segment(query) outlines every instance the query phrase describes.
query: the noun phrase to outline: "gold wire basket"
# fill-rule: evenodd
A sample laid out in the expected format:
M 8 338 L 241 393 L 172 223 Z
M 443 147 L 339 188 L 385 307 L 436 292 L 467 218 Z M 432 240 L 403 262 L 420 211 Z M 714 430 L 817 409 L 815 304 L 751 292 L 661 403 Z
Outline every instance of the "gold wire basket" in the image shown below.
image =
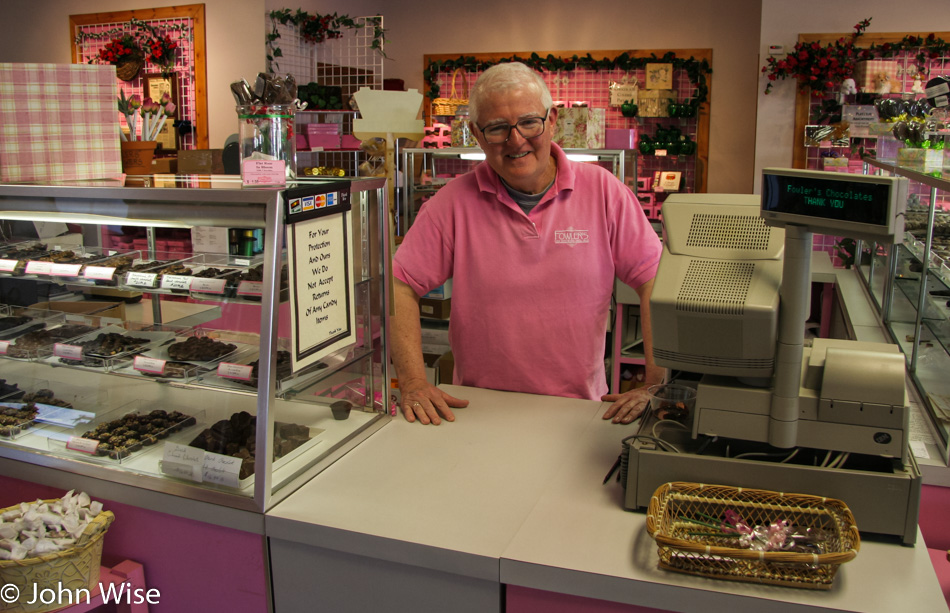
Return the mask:
M 814 589 L 829 589 L 840 564 L 853 560 L 860 548 L 860 537 L 851 512 L 842 501 L 809 495 L 780 493 L 772 491 L 672 481 L 658 488 L 651 499 L 647 514 L 647 529 L 658 545 L 659 567 L 668 570 L 722 579 Z M 800 534 L 809 534 L 821 544 L 810 553 L 798 551 L 762 551 L 741 546 L 736 534 L 725 534 L 715 521 L 725 517 L 727 509 L 733 511 L 749 526 L 766 526 L 784 520 Z
M 62 589 L 74 595 L 81 589 L 91 590 L 99 581 L 103 539 L 114 518 L 112 511 L 102 511 L 89 523 L 75 545 L 67 550 L 18 560 L 0 560 L 0 585 L 13 585 L 18 589 L 19 597 L 14 603 L 0 602 L 0 610 L 4 613 L 38 613 L 62 608 L 63 603 L 56 599 L 51 603 L 45 604 L 38 598 L 32 605 L 26 602 L 33 599 L 33 595 L 47 589 L 58 595 Z M 16 506 L 0 509 L 1 513 L 20 507 Z M 57 500 L 45 500 L 51 504 Z
M 452 75 L 450 97 L 439 97 L 432 100 L 432 114 L 442 116 L 455 116 L 458 106 L 468 105 L 468 91 L 467 78 L 465 72 L 461 69 L 456 69 Z M 456 89 L 456 80 L 461 74 L 462 84 L 461 92 Z

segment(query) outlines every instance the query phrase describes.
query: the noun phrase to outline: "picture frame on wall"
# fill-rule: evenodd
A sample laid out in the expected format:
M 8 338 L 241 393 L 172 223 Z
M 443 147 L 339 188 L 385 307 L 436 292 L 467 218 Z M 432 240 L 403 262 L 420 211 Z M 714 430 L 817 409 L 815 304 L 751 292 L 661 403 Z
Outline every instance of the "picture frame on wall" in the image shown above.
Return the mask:
M 143 78 L 143 98 L 147 97 L 157 102 L 167 93 L 177 109 L 182 109 L 181 104 L 176 72 L 166 77 L 160 74 L 146 74 Z M 170 117 L 165 122 L 156 139 L 163 151 L 177 151 L 180 147 L 178 132 L 174 127 L 175 117 Z

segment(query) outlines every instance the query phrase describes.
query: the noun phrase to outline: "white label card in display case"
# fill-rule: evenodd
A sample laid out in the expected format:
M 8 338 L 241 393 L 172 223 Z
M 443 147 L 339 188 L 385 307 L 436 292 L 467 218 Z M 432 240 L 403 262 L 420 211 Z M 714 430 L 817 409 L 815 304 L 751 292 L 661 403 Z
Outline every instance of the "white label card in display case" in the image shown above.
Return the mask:
M 79 276 L 82 265 L 80 264 L 62 264 L 52 263 L 49 274 L 52 276 Z
M 161 289 L 186 290 L 190 289 L 193 280 L 193 276 L 175 275 L 163 275 L 161 283 Z
M 10 341 L 9 341 L 3 340 L 5 341 L 0 341 L 0 355 L 4 355 L 7 354 L 10 343 Z
M 57 357 L 73 360 L 82 360 L 83 356 L 83 347 L 79 345 L 74 345 L 62 343 L 56 343 L 54 346 L 54 355 Z
M 194 447 L 173 443 L 164 443 L 162 464 L 161 469 L 164 474 L 201 483 L 203 479 L 203 469 L 206 451 Z
M 0 259 L 0 272 L 10 272 L 14 271 L 16 266 L 19 262 L 16 260 L 12 260 Z
M 259 281 L 240 281 L 237 291 L 237 295 L 246 295 L 261 296 L 263 293 L 263 283 Z
M 87 279 L 102 280 L 111 280 L 115 272 L 115 267 L 109 267 L 87 266 L 83 271 L 83 277 Z
M 157 374 L 163 374 L 165 370 L 166 360 L 156 358 L 152 358 L 144 356 L 136 356 L 133 360 L 133 369 L 142 372 Z
M 253 372 L 253 367 L 250 365 L 245 365 L 225 362 L 218 365 L 217 372 L 218 376 L 231 379 L 235 379 L 247 381 L 251 380 Z
M 193 278 L 190 289 L 196 292 L 219 294 L 225 294 L 226 279 Z
M 95 454 L 100 441 L 73 436 L 69 438 L 66 445 L 66 448 L 71 450 L 89 454 Z
M 26 274 L 45 275 L 49 276 L 52 266 L 52 262 L 31 261 L 26 263 L 25 270 Z
M 240 483 L 239 477 L 240 471 L 243 461 L 241 458 L 214 453 L 206 452 L 205 454 L 202 474 L 204 482 L 214 483 L 231 487 L 239 487 Z
M 154 287 L 156 284 L 158 275 L 155 273 L 131 272 L 127 274 L 126 280 L 126 284 L 131 286 Z

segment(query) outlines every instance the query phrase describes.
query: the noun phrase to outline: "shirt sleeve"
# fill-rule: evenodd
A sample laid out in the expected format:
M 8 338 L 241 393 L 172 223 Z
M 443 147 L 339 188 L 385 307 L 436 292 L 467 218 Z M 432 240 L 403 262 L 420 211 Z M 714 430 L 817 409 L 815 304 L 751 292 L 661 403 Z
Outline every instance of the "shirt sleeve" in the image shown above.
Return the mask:
M 606 190 L 608 197 L 608 212 L 612 229 L 611 239 L 617 277 L 631 287 L 636 288 L 655 277 L 662 249 L 661 242 L 632 191 L 620 181 L 610 179 Z
M 451 191 L 446 184 L 434 197 L 424 204 L 404 238 L 396 250 L 393 259 L 393 273 L 396 278 L 411 286 L 419 297 L 443 283 L 452 276 L 453 256 L 451 235 L 449 231 L 451 227 Z

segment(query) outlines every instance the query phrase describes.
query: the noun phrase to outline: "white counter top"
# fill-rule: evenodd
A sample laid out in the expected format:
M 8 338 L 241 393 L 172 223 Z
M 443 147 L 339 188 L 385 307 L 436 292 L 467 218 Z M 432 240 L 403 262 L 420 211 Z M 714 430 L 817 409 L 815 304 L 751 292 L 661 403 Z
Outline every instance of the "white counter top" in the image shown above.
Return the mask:
M 619 437 L 599 423 L 591 422 L 580 436 L 583 461 L 569 463 L 550 484 L 506 550 L 501 563 L 501 583 L 675 611 L 755 611 L 759 612 L 808 610 L 881 612 L 946 610 L 946 605 L 922 537 L 915 548 L 863 539 L 856 559 L 841 566 L 830 590 L 813 590 L 716 580 L 657 569 L 657 546 L 646 530 L 645 513 L 623 511 L 621 485 L 615 481 L 603 486 L 601 481 L 620 450 Z
M 448 392 L 471 401 L 468 408 L 456 410 L 456 421 L 433 426 L 406 423 L 400 416 L 270 511 L 266 519 L 268 536 L 372 557 L 497 581 L 498 560 L 549 481 L 561 471 L 560 464 L 577 455 L 578 434 L 598 412 L 601 403 L 573 399 L 502 393 L 471 388 L 446 387 Z M 621 428 L 615 425 L 615 436 L 621 437 Z
M 743 606 L 759 611 L 795 611 L 807 608 L 832 611 L 944 610 L 946 605 L 921 538 L 916 548 L 864 540 L 857 559 L 842 566 L 830 591 L 817 591 L 721 581 L 657 570 L 655 545 L 645 531 L 645 514 L 622 510 L 620 483 L 600 483 L 621 450 L 621 439 L 633 430 L 601 420 L 604 403 L 446 386 L 448 392 L 471 400 L 470 407 L 456 411 L 457 421 L 436 427 L 408 424 L 399 417 L 273 509 L 265 519 L 268 537 L 482 580 L 672 610 L 723 610 Z

